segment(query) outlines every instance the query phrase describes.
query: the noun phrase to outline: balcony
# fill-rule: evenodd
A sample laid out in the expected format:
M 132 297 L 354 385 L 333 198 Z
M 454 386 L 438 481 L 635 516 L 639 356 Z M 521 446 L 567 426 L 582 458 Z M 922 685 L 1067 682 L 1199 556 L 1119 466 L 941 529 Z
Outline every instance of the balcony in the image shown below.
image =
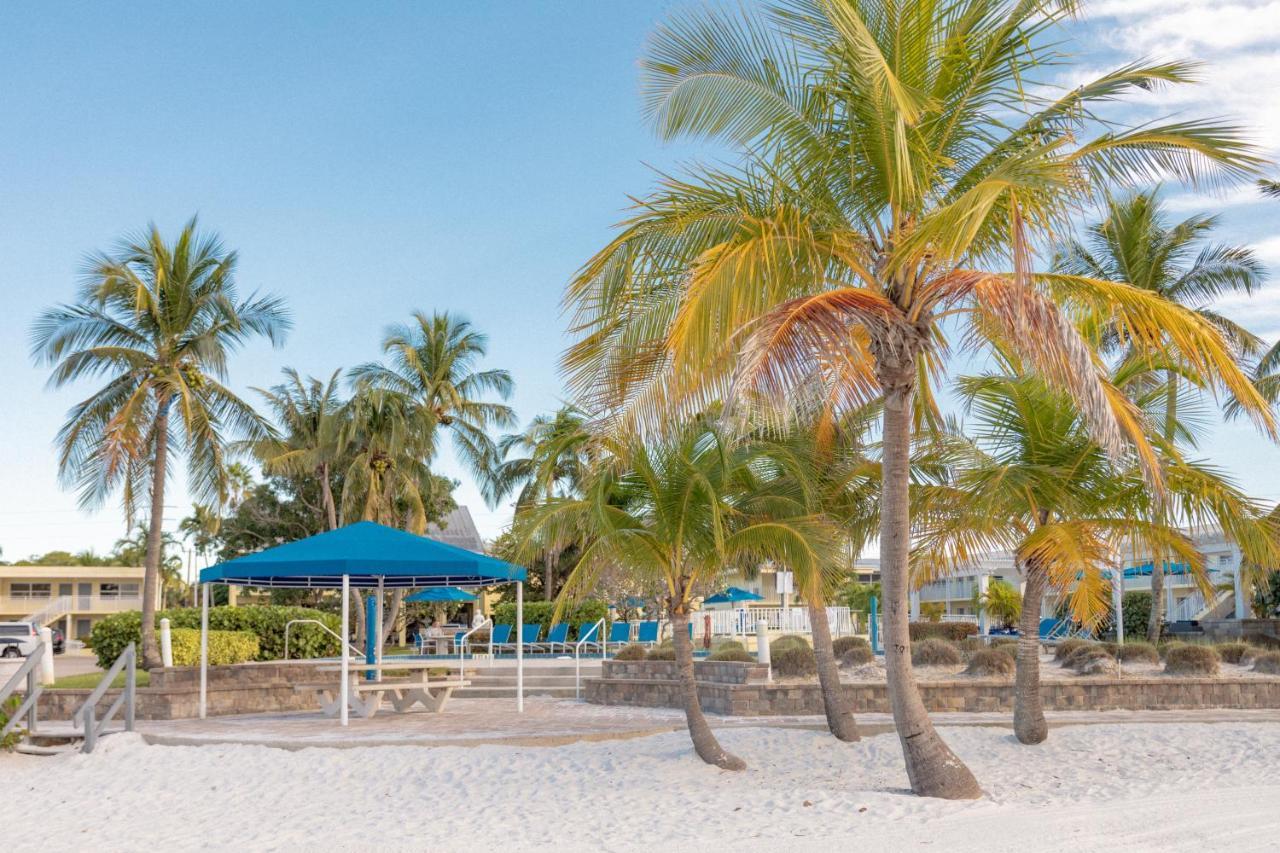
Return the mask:
M 142 610 L 142 596 L 105 596 L 92 594 L 88 595 L 54 596 L 0 596 L 0 615 L 22 617 L 38 614 L 49 614 L 49 619 L 69 613 L 79 615 L 102 615 L 133 610 Z

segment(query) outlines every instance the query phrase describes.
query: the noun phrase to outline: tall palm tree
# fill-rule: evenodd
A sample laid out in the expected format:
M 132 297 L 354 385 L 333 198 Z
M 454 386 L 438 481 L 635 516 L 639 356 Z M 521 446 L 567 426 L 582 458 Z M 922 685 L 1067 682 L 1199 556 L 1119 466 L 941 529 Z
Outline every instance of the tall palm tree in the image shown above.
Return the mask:
M 806 573 L 823 560 L 831 541 L 821 519 L 779 511 L 778 494 L 755 476 L 752 463 L 757 449 L 732 439 L 719 427 L 700 418 L 672 435 L 647 442 L 635 437 L 607 442 L 605 458 L 589 472 L 581 497 L 554 498 L 530 510 L 516 526 L 519 549 L 528 555 L 546 537 L 556 541 L 572 531 L 583 532 L 588 542 L 565 585 L 558 610 L 563 609 L 567 600 L 594 589 L 602 573 L 617 567 L 664 588 L 689 731 L 697 754 L 706 762 L 731 771 L 745 768 L 743 761 L 722 748 L 703 715 L 697 695 L 689 622 L 693 599 L 708 594 L 727 566 L 739 561 L 772 559 Z
M 740 163 L 664 179 L 612 242 L 590 259 L 567 289 L 577 340 L 564 362 L 575 391 L 649 424 L 722 395 L 736 373 L 735 391 L 783 396 L 820 378 L 849 406 L 883 396 L 880 540 L 889 692 L 912 789 L 922 796 L 977 797 L 981 789 L 967 768 L 936 734 L 911 672 L 908 626 L 909 474 L 914 399 L 924 393 L 955 329 L 969 348 L 991 338 L 1007 338 L 1032 368 L 1078 399 L 1091 430 L 1109 452 L 1119 454 L 1136 427 L 1070 316 L 1087 309 L 1117 318 L 1129 334 L 1187 369 L 1233 390 L 1260 424 L 1275 428 L 1216 327 L 1154 293 L 1085 276 L 1033 274 L 1034 256 L 1109 181 L 1146 181 L 1169 175 L 1194 183 L 1252 178 L 1261 160 L 1234 127 L 1191 120 L 1129 127 L 1096 123 L 1093 109 L 1135 92 L 1191 80 L 1188 64 L 1128 65 L 1050 99 L 1025 87 L 1026 76 L 1061 58 L 1055 29 L 1077 10 L 1073 0 L 964 0 L 952 4 L 890 3 L 873 0 L 795 0 L 769 3 L 761 13 L 699 9 L 677 16 L 654 32 L 644 61 L 646 113 L 662 137 L 707 137 L 735 147 Z
M 420 430 L 434 438 L 435 431 L 442 427 L 451 436 L 458 458 L 482 480 L 497 452 L 488 430 L 515 426 L 515 417 L 511 407 L 483 399 L 489 393 L 508 400 L 514 386 L 508 371 L 499 369 L 477 370 L 477 363 L 487 353 L 487 337 L 474 329 L 467 320 L 445 313 L 427 314 L 415 311 L 412 323 L 390 327 L 382 344 L 390 363 L 367 363 L 354 368 L 349 375 L 358 383 L 398 394 L 412 402 Z
M 1071 274 L 1126 283 L 1190 308 L 1221 331 L 1240 359 L 1258 355 L 1262 342 L 1250 332 L 1209 307 L 1220 297 L 1235 293 L 1249 294 L 1263 285 L 1265 268 L 1250 249 L 1209 242 L 1218 218 L 1198 215 L 1172 223 L 1155 190 L 1106 200 L 1106 218 L 1089 228 L 1086 240 L 1070 242 L 1056 260 L 1055 267 Z M 1175 368 L 1163 371 L 1164 407 L 1161 437 L 1169 444 L 1190 436 L 1178 436 L 1179 398 L 1189 385 Z M 1148 641 L 1158 641 L 1164 614 L 1163 560 L 1155 558 L 1151 584 L 1152 604 L 1148 627 Z M 1105 329 L 1103 341 L 1116 349 L 1127 344 L 1122 330 Z
M 131 520 L 143 495 L 149 493 L 150 506 L 142 626 L 143 666 L 161 665 L 153 620 L 161 557 L 165 486 L 171 451 L 187 456 L 187 489 L 195 501 L 221 505 L 227 494 L 225 458 L 229 431 L 251 438 L 265 435 L 265 425 L 249 405 L 225 386 L 228 355 L 253 336 L 264 336 L 278 345 L 291 324 L 281 300 L 268 296 L 239 297 L 235 281 L 236 253 L 225 249 L 216 235 L 199 233 L 194 217 L 169 244 L 155 226 L 121 242 L 113 252 L 92 255 L 86 265 L 77 304 L 50 308 L 37 319 L 32 330 L 32 357 L 54 368 L 49 385 L 59 387 L 88 377 L 107 377 L 101 389 L 73 407 L 58 436 L 62 482 L 79 490 L 81 505 L 95 508 L 121 489 L 126 513 Z
M 579 494 L 591 463 L 591 439 L 585 414 L 575 406 L 567 405 L 550 415 L 537 415 L 522 432 L 504 435 L 496 444 L 496 459 L 480 482 L 486 501 L 492 507 L 513 493 L 517 493 L 516 512 L 520 513 L 540 502 Z M 544 572 L 543 594 L 548 601 L 554 598 L 554 570 L 560 555 L 573 542 L 546 542 L 543 549 Z
M 258 442 L 251 448 L 267 473 L 291 476 L 312 476 L 319 482 L 325 522 L 330 530 L 337 529 L 339 520 L 333 489 L 333 475 L 343 464 L 349 432 L 345 429 L 350 412 L 340 394 L 338 380 L 340 371 L 335 371 L 326 382 L 311 376 L 305 380 L 291 367 L 284 371 L 286 381 L 267 390 L 256 389 L 272 412 L 280 432 Z

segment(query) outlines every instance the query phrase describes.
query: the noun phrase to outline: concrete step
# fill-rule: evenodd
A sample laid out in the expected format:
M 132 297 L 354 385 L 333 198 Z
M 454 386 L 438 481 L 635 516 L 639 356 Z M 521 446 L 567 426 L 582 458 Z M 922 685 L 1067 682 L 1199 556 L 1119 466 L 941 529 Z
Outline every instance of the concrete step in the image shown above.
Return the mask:
M 514 685 L 510 687 L 472 687 L 456 689 L 452 695 L 456 698 L 479 699 L 515 699 L 516 689 Z M 574 698 L 576 694 L 574 686 L 570 685 L 566 687 L 532 687 L 525 685 L 525 696 L 548 696 L 554 698 Z
M 574 675 L 555 675 L 551 676 L 526 673 L 523 680 L 526 685 L 536 684 L 550 686 L 573 685 L 577 680 Z M 517 679 L 515 675 L 507 676 L 498 676 L 476 675 L 468 673 L 466 679 L 474 686 L 514 685 Z M 598 673 L 593 676 L 584 672 L 583 678 L 592 677 L 598 677 Z

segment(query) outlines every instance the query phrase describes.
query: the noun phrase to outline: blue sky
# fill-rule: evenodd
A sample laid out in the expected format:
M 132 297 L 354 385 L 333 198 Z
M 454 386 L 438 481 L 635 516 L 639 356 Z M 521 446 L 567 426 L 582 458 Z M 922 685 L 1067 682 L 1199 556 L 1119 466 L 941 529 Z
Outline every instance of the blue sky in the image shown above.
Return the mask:
M 7 560 L 56 547 L 106 549 L 123 530 L 116 506 L 86 516 L 57 484 L 52 438 L 66 410 L 88 386 L 50 393 L 27 355 L 27 328 L 41 307 L 71 298 L 82 257 L 153 220 L 170 233 L 194 212 L 240 253 L 241 288 L 270 290 L 287 298 L 297 326 L 281 351 L 257 343 L 232 362 L 234 386 L 273 384 L 285 364 L 318 375 L 376 357 L 382 329 L 416 308 L 462 312 L 491 337 L 490 365 L 510 368 L 517 382 L 514 404 L 523 420 L 556 404 L 561 391 L 555 364 L 565 342 L 558 302 L 567 277 L 606 240 L 632 194 L 647 189 L 653 173 L 697 152 L 656 142 L 641 123 L 635 65 L 648 31 L 675 2 L 581 0 L 555 3 L 257 3 L 5 4 L 0 13 L 0 395 L 6 410 L 0 440 L 0 544 Z M 1198 57 L 1214 63 L 1198 93 L 1152 96 L 1150 105 L 1195 114 L 1227 112 L 1248 120 L 1268 147 L 1280 138 L 1280 108 L 1272 96 L 1280 70 L 1280 4 L 1112 0 L 1095 4 L 1099 19 L 1077 28 L 1085 53 L 1082 70 L 1097 70 L 1139 55 Z M 1260 496 L 1280 500 L 1280 453 L 1241 424 L 1219 428 L 1204 450 Z M 1211 200 L 1179 194 L 1172 201 L 1186 214 L 1209 204 L 1224 210 L 1224 238 L 1253 243 L 1270 263 L 1280 262 L 1280 206 L 1239 193 Z M 1274 285 L 1253 303 L 1223 306 L 1273 339 L 1280 331 L 1280 289 Z M 499 531 L 510 511 L 486 509 L 465 477 L 460 493 L 487 536 Z M 173 523 L 189 510 L 179 488 L 168 502 Z M 447 475 L 463 476 L 448 454 L 439 466 Z

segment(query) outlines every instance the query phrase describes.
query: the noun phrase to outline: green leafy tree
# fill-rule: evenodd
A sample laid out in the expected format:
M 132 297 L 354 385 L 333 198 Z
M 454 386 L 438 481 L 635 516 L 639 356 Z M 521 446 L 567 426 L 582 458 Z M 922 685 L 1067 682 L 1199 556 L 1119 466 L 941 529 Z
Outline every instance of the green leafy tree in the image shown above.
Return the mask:
M 186 489 L 197 502 L 221 504 L 228 494 L 226 455 L 229 432 L 251 437 L 265 434 L 265 426 L 253 409 L 226 386 L 228 356 L 251 337 L 263 336 L 279 344 L 290 324 L 282 302 L 274 296 L 239 298 L 235 281 L 236 253 L 226 250 L 215 235 L 201 234 L 193 218 L 169 244 L 155 226 L 121 242 L 113 252 L 94 255 L 87 262 L 77 304 L 57 306 L 42 313 L 32 328 L 32 354 L 36 361 L 54 368 L 49 383 L 54 388 L 91 377 L 105 377 L 105 384 L 73 408 L 58 435 L 60 473 L 64 484 L 78 489 L 82 506 L 97 507 L 119 490 L 131 524 L 141 500 L 150 499 L 150 518 L 145 563 L 142 646 L 144 668 L 161 664 L 153 620 L 162 558 L 162 531 L 165 488 L 171 451 L 187 457 Z

